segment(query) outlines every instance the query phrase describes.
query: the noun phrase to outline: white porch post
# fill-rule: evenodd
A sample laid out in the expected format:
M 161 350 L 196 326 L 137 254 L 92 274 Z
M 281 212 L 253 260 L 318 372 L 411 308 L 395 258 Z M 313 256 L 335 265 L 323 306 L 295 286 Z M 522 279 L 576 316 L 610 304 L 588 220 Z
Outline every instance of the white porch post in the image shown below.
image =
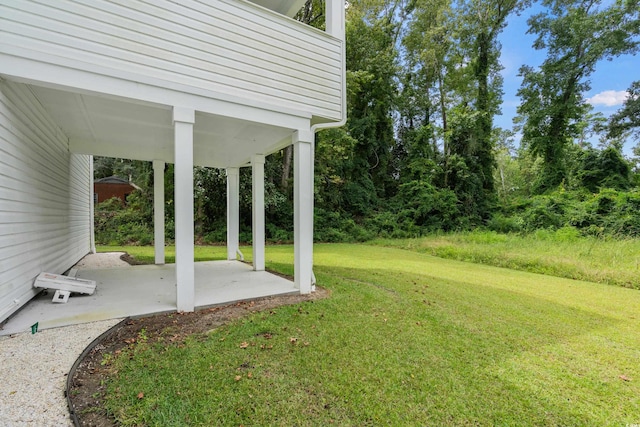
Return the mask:
M 312 161 L 312 147 L 314 136 L 311 131 L 298 131 L 293 134 L 294 156 L 294 284 L 301 294 L 307 294 L 311 292 L 312 286 L 313 240 L 313 171 L 310 165 Z
M 251 160 L 252 168 L 252 224 L 253 256 L 253 267 L 255 271 L 263 271 L 265 268 L 265 217 L 264 194 L 264 169 L 265 157 L 261 154 L 253 155 Z
M 194 311 L 195 305 L 194 251 L 194 224 L 193 219 L 194 207 L 193 160 L 193 128 L 195 121 L 195 112 L 191 109 L 174 107 L 173 112 L 174 131 L 175 171 L 174 183 L 175 191 L 175 233 L 176 255 L 177 310 L 187 312 Z
M 237 253 L 239 249 L 239 168 L 235 167 L 226 169 L 227 181 L 227 260 L 233 260 L 237 259 Z
M 164 172 L 165 162 L 161 160 L 153 160 L 154 180 L 154 241 L 155 265 L 161 265 L 165 264 L 165 234 L 164 205 L 165 201 L 164 196 Z

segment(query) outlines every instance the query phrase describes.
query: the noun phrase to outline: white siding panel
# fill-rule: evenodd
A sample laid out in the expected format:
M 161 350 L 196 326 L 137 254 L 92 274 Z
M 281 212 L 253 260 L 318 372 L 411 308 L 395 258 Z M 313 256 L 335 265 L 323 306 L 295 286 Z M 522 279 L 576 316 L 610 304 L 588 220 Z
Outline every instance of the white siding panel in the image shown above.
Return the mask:
M 9 46 L 21 46 L 20 55 L 82 70 L 94 70 L 97 65 L 106 74 L 121 75 L 128 72 L 135 81 L 152 84 L 163 81 L 194 91 L 201 90 L 233 96 L 337 120 L 342 117 L 342 42 L 322 32 L 244 1 L 234 0 L 201 1 L 187 0 L 176 2 L 165 0 L 142 1 L 122 0 L 109 1 L 81 0 L 59 0 L 55 2 L 30 0 L 0 0 L 1 51 L 16 54 Z
M 90 251 L 90 189 L 91 181 L 89 156 L 69 154 L 67 139 L 39 103 L 27 86 L 0 81 L 0 323 L 37 293 L 33 288 L 33 280 L 42 271 L 62 273 Z

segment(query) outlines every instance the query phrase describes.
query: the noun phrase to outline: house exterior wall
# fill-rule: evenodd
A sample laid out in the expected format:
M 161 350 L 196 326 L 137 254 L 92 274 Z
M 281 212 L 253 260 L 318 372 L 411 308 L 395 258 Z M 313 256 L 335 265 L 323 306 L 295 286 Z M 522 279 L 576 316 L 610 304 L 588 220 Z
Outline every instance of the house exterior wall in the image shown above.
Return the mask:
M 40 61 L 66 68 L 111 76 L 197 95 L 282 111 L 299 111 L 311 114 L 316 122 L 341 120 L 343 111 L 343 75 L 342 41 L 323 32 L 248 2 L 235 0 L 200 1 L 195 0 L 142 2 L 122 1 L 100 2 L 85 0 L 47 2 L 0 0 L 0 26 L 2 33 L 0 52 L 11 56 Z
M 0 323 L 38 293 L 33 288 L 34 278 L 43 271 L 61 274 L 90 251 L 91 156 L 69 154 L 67 139 L 25 85 L 0 80 Z

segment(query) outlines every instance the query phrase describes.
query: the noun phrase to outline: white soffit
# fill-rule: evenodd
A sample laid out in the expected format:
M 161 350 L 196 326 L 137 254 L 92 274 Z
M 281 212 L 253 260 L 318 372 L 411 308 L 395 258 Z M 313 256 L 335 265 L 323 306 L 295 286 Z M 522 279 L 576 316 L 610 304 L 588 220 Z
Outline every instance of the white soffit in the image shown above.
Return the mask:
M 290 17 L 294 17 L 298 11 L 302 8 L 305 3 L 305 0 L 248 0 L 251 2 L 257 4 L 266 8 L 285 15 Z
M 174 134 L 171 108 L 167 106 L 136 103 L 123 99 L 82 94 L 30 85 L 31 90 L 69 139 L 70 150 L 77 153 L 142 160 L 159 159 L 173 163 L 173 142 Z M 196 119 L 194 127 L 194 159 L 197 166 L 229 167 L 246 165 L 253 154 L 271 154 L 289 143 L 293 131 L 290 129 L 237 119 L 196 112 Z

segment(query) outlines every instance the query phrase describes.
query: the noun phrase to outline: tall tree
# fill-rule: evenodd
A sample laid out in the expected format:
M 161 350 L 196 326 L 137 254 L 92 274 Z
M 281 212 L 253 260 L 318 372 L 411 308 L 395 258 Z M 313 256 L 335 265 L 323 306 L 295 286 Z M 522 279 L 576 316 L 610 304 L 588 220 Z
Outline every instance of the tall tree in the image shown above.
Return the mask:
M 449 93 L 450 80 L 455 80 L 457 72 L 450 57 L 454 42 L 453 38 L 454 26 L 450 22 L 452 18 L 450 0 L 418 0 L 411 4 L 412 18 L 402 42 L 404 50 L 404 60 L 405 72 L 402 83 L 402 92 L 399 98 L 399 136 L 406 153 L 407 178 L 419 179 L 424 177 L 414 175 L 423 173 L 433 168 L 423 166 L 437 160 L 436 156 L 439 150 L 439 139 L 442 144 L 443 161 L 446 163 L 450 151 L 446 140 L 441 138 L 448 130 L 447 117 L 451 94 Z
M 480 162 L 481 179 L 485 190 L 493 191 L 492 168 L 495 162 L 492 158 L 492 148 L 493 116 L 499 112 L 502 93 L 502 80 L 499 72 L 501 68 L 499 63 L 500 47 L 497 40 L 498 35 L 505 28 L 507 17 L 513 13 L 518 13 L 527 5 L 529 1 L 517 0 L 498 0 L 490 2 L 479 0 L 471 0 L 464 5 L 467 9 L 465 16 L 469 21 L 470 35 L 473 49 L 472 60 L 473 73 L 477 84 L 477 93 L 475 101 L 478 114 L 476 125 L 476 134 L 479 142 L 478 155 Z
M 472 103 L 474 109 L 472 130 L 467 138 L 466 162 L 472 174 L 476 176 L 480 187 L 472 193 L 478 215 L 484 219 L 488 219 L 491 200 L 495 197 L 493 171 L 496 165 L 494 154 L 494 140 L 493 117 L 500 112 L 500 106 L 502 95 L 502 79 L 499 73 L 502 67 L 499 62 L 500 48 L 498 36 L 505 26 L 508 16 L 513 13 L 519 13 L 529 2 L 525 0 L 496 0 L 489 2 L 482 0 L 459 0 L 458 6 L 461 10 L 461 29 L 461 47 L 468 50 L 467 54 L 471 69 L 475 88 Z
M 597 63 L 603 59 L 611 59 L 623 54 L 634 53 L 638 50 L 638 35 L 640 31 L 638 4 L 637 0 L 618 0 L 605 7 L 602 0 L 543 0 L 542 4 L 548 9 L 529 18 L 529 32 L 539 35 L 533 45 L 537 49 L 546 49 L 547 57 L 539 69 L 524 65 L 519 71 L 524 80 L 518 93 L 522 100 L 518 111 L 523 133 L 523 142 L 533 155 L 541 158 L 543 162 L 541 174 L 536 185 L 536 191 L 540 193 L 558 186 L 568 176 L 565 161 L 566 146 L 581 133 L 579 123 L 589 110 L 581 94 L 590 89 L 589 77 L 594 71 Z
M 384 200 L 392 196 L 395 190 L 395 181 L 391 172 L 393 168 L 391 155 L 394 144 L 394 130 L 392 117 L 397 89 L 396 81 L 397 73 L 397 54 L 394 43 L 398 30 L 393 9 L 366 8 L 361 9 L 353 5 L 349 9 L 348 19 L 346 25 L 346 59 L 348 94 L 348 118 L 347 125 L 350 137 L 357 141 L 353 148 L 351 159 L 347 166 L 345 191 L 348 195 L 346 202 L 352 214 L 362 215 L 379 205 Z
M 459 198 L 464 201 L 469 215 L 479 219 L 488 219 L 495 193 L 493 171 L 495 167 L 493 117 L 498 114 L 502 93 L 501 67 L 499 62 L 500 46 L 497 39 L 511 13 L 519 12 L 528 2 L 524 0 L 500 0 L 489 2 L 478 0 L 416 0 L 414 18 L 404 40 L 411 75 L 421 78 L 412 80 L 424 82 L 424 93 L 432 95 L 434 103 L 424 102 L 427 120 L 422 126 L 430 126 L 430 136 L 441 135 L 443 166 L 443 186 L 454 190 Z M 424 138 L 415 141 L 424 143 Z M 425 150 L 414 150 L 419 153 Z
M 633 82 L 630 86 L 627 91 L 628 96 L 624 102 L 622 108 L 617 112 L 611 116 L 609 123 L 608 136 L 613 138 L 622 137 L 626 132 L 634 131 L 640 138 L 640 80 Z

